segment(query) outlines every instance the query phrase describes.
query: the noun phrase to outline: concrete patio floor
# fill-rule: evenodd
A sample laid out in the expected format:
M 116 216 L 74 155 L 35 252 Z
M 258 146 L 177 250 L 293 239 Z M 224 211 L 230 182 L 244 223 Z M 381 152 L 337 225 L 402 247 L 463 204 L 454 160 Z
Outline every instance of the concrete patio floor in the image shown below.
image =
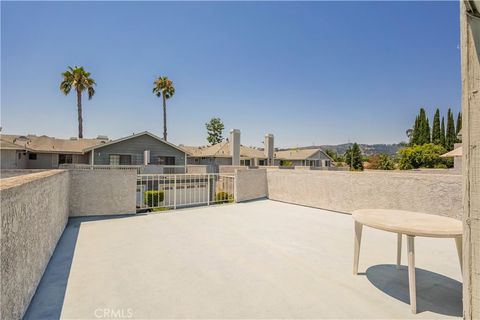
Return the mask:
M 25 319 L 77 318 L 105 318 L 109 315 L 138 318 L 362 318 L 388 319 L 460 317 L 462 313 L 460 268 L 453 239 L 416 238 L 418 315 L 410 314 L 406 266 L 396 271 L 396 235 L 364 227 L 360 260 L 360 275 L 354 276 L 352 272 L 353 240 L 353 221 L 350 215 L 266 200 L 246 203 L 196 208 L 129 217 L 102 219 L 71 219 L 65 231 L 26 315 Z M 404 253 L 402 261 L 405 266 L 407 260 Z

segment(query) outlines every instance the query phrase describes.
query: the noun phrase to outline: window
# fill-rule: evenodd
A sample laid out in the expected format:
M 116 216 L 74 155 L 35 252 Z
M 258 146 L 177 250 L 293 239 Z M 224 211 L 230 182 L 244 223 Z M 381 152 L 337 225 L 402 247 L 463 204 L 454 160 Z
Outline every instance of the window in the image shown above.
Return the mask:
M 110 165 L 131 165 L 131 155 L 121 155 L 111 154 L 109 155 Z
M 21 157 L 21 153 L 18 153 L 18 158 L 20 161 Z
M 70 154 L 60 154 L 59 157 L 59 164 L 69 164 L 73 163 L 73 156 Z
M 158 164 L 161 165 L 175 165 L 175 157 L 167 156 L 159 156 L 158 159 Z
M 245 159 L 247 160 L 240 160 L 240 165 L 245 166 L 250 166 L 251 160 L 249 159 Z
M 35 153 L 29 153 L 29 160 L 37 160 L 37 154 Z
M 265 166 L 265 164 L 266 160 L 260 159 L 259 162 L 259 166 Z
M 109 155 L 109 161 L 110 165 L 119 165 L 120 163 L 120 155 Z

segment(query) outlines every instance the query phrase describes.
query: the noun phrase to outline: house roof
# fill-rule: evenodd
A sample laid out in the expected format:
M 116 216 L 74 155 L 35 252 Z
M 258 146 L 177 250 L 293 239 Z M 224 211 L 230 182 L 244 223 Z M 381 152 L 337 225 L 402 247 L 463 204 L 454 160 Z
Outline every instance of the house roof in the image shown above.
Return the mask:
M 231 157 L 230 146 L 230 141 L 223 141 L 219 143 L 211 146 L 198 147 L 188 146 L 183 146 L 184 150 L 191 156 L 196 157 L 213 157 L 217 158 L 226 157 Z M 254 158 L 265 159 L 266 157 L 263 151 L 258 149 L 241 145 L 240 148 L 240 157 L 247 158 Z
M 19 145 L 12 143 L 8 141 L 2 140 L 0 140 L 0 149 L 5 150 L 25 150 L 25 148 Z
M 443 157 L 461 157 L 463 152 L 462 153 L 462 148 L 461 146 L 457 148 L 446 153 L 440 156 Z
M 274 158 L 278 159 L 287 160 L 304 160 L 308 159 L 312 157 L 318 152 L 322 152 L 325 153 L 319 148 L 315 148 L 313 149 L 296 149 L 284 150 L 275 152 L 274 157 Z
M 59 139 L 42 135 L 43 136 L 29 135 L 25 136 L 19 135 L 11 135 L 1 134 L 1 140 L 11 145 L 12 144 L 17 146 L 21 149 L 28 150 L 34 152 L 59 153 L 77 153 L 81 154 L 85 148 L 105 143 L 105 140 L 95 139 Z
M 139 133 L 135 134 L 125 137 L 121 138 L 101 144 L 94 145 L 83 150 L 85 152 L 104 147 L 110 145 L 114 144 L 131 139 L 144 135 L 147 135 L 153 138 L 174 148 L 182 152 L 187 153 L 184 149 L 164 140 L 157 136 L 147 131 L 146 131 Z

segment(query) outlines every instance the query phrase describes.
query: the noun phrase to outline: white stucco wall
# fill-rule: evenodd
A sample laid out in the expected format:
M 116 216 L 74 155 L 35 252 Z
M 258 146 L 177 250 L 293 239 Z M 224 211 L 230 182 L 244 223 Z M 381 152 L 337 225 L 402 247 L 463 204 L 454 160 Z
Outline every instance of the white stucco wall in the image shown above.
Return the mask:
M 425 174 L 401 172 L 388 172 L 384 171 L 372 172 L 313 171 L 305 170 L 291 170 L 269 169 L 267 173 L 268 187 L 268 197 L 274 200 L 349 213 L 356 209 L 369 208 L 388 208 L 418 211 L 461 219 L 462 211 L 462 199 L 461 176 L 453 174 Z
M 136 213 L 136 185 L 137 173 L 135 169 L 127 170 L 74 170 L 70 170 L 71 177 L 70 200 L 70 216 L 112 215 L 115 214 Z
M 248 170 L 242 169 L 236 169 L 235 172 L 235 198 L 236 202 L 240 202 L 245 201 L 263 198 L 267 197 L 267 169 L 252 169 Z
M 2 179 L 0 184 L 1 200 L 1 209 L 0 213 L 1 227 L 0 239 L 1 251 L 1 308 L 0 319 L 20 319 L 27 308 L 65 226 L 68 218 L 69 174 L 63 170 L 52 170 Z

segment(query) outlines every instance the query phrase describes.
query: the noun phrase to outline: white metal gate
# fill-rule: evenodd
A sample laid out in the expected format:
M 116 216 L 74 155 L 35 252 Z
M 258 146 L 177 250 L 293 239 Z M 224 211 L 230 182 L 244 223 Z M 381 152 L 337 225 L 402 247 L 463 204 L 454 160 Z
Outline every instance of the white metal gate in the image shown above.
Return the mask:
M 225 203 L 234 202 L 235 186 L 233 175 L 210 174 L 137 174 L 137 212 L 159 211 L 184 207 Z

